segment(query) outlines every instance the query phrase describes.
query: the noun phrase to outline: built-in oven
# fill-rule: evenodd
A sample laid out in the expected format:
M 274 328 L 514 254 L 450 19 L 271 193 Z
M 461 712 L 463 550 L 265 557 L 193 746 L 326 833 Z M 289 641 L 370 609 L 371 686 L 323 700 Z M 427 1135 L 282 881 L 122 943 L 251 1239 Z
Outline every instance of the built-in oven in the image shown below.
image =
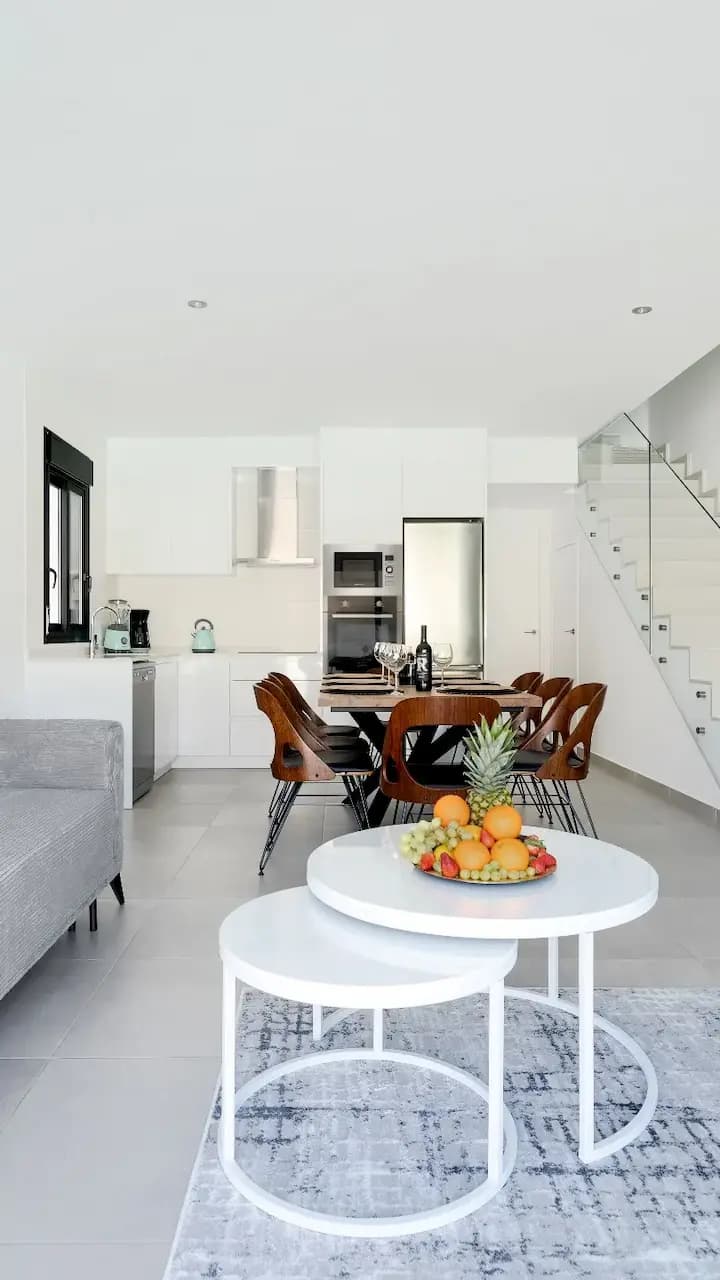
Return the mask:
M 402 596 L 402 546 L 376 544 L 365 547 L 345 545 L 328 545 L 324 546 L 323 568 L 324 595 L 326 599 L 330 594 L 339 593 L 359 595 L 375 592 L 397 596 Z
M 325 629 L 325 669 L 330 672 L 362 672 L 374 669 L 378 665 L 374 655 L 374 647 L 377 642 L 396 642 L 401 635 L 400 603 L 396 596 L 358 595 L 332 595 L 326 596 Z

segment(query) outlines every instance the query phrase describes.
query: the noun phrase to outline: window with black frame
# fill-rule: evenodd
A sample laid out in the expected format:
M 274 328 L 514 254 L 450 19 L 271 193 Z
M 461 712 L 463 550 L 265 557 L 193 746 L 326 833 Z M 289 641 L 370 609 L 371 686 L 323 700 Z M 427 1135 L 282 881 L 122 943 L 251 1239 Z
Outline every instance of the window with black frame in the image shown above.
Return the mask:
M 44 437 L 44 567 L 45 643 L 87 641 L 89 636 L 90 576 L 90 489 L 93 483 L 93 464 L 91 459 L 45 428 Z

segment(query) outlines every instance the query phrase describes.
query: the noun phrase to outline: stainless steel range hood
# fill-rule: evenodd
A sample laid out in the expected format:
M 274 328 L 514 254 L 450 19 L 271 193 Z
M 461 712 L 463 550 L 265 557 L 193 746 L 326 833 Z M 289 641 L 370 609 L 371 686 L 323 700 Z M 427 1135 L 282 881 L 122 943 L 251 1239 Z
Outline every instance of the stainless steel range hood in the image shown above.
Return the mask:
M 319 485 L 319 467 L 261 467 L 257 468 L 237 468 L 234 472 L 234 546 L 233 563 L 251 566 L 310 566 L 318 563 L 320 514 Z

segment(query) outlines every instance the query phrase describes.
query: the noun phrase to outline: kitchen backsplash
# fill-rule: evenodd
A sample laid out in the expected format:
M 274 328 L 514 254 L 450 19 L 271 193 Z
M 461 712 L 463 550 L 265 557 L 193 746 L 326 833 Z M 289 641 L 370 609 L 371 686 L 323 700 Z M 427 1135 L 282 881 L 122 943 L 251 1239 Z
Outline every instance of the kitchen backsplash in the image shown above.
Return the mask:
M 107 581 L 108 595 L 127 599 L 133 607 L 150 609 L 151 640 L 154 646 L 190 648 L 194 620 L 205 616 L 214 623 L 217 647 L 255 648 L 259 650 L 318 651 L 321 646 L 321 580 L 319 567 L 253 568 L 239 566 L 234 576 L 110 576 Z

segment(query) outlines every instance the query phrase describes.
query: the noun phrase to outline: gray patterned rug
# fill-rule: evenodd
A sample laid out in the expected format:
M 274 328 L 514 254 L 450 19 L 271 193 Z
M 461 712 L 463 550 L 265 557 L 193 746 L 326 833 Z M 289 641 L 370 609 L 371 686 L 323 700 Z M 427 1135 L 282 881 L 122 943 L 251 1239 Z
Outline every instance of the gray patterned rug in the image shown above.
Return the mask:
M 488 1207 L 445 1229 L 391 1241 L 338 1239 L 284 1225 L 250 1206 L 228 1185 L 216 1158 L 217 1103 L 214 1108 L 191 1182 L 165 1280 L 422 1280 L 702 1280 L 720 1278 L 720 993 L 715 991 L 615 990 L 598 993 L 597 1010 L 624 1028 L 649 1052 L 659 1075 L 660 1103 L 651 1126 L 634 1145 L 592 1169 L 577 1160 L 576 1023 L 546 1009 L 509 999 L 507 1007 L 506 1099 L 518 1126 L 518 1160 L 508 1184 Z M 461 1194 L 483 1178 L 485 1107 L 471 1093 L 430 1073 L 390 1064 L 343 1063 L 280 1080 L 254 1096 L 238 1125 L 240 1163 L 263 1186 L 320 1211 L 358 1214 L 410 1212 Z M 439 1056 L 486 1078 L 483 997 L 386 1016 L 387 1046 Z M 310 1009 L 247 993 L 240 1026 L 237 1083 L 277 1061 L 310 1050 Z M 627 1121 L 643 1096 L 644 1080 L 623 1049 L 597 1033 L 596 1087 L 599 1136 Z M 359 1013 L 338 1026 L 323 1042 L 328 1049 L 370 1043 L 369 1016 Z

